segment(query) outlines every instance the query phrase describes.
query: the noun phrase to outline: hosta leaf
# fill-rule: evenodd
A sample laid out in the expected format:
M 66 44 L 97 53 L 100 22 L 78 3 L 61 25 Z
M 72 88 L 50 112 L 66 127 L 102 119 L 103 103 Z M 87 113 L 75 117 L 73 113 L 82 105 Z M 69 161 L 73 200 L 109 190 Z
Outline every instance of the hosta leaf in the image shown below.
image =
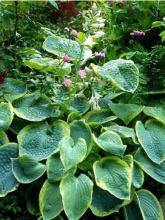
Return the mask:
M 103 150 L 109 153 L 116 155 L 123 156 L 124 153 L 126 149 L 126 145 L 123 145 L 122 141 L 120 137 L 117 133 L 110 131 L 105 131 L 107 132 L 103 132 L 100 136 L 96 138 L 96 136 L 94 139 L 96 144 Z
M 0 146 L 6 144 L 10 143 L 9 142 L 9 141 L 8 137 L 4 131 L 0 130 Z
M 55 75 L 59 75 L 60 76 L 65 74 L 69 74 L 71 71 L 71 64 L 69 63 L 61 63 L 61 61 L 57 59 L 49 58 L 34 58 L 30 60 L 27 60 L 24 62 L 28 67 L 36 69 L 42 71 L 47 71 L 55 73 Z
M 36 100 L 35 93 L 33 94 L 29 94 L 13 102 L 14 110 L 15 114 L 19 117 L 26 120 L 31 121 L 38 122 L 36 121 L 41 121 L 51 116 L 52 112 L 53 111 L 51 105 L 50 107 L 51 102 L 47 96 L 43 95 L 37 99 Z
M 80 120 L 81 118 L 81 114 L 77 112 L 74 112 L 74 111 L 70 113 L 67 118 L 67 122 L 70 123 L 75 120 Z
M 13 113 L 13 109 L 11 104 L 5 103 L 0 103 L 0 129 L 4 129 L 4 130 L 8 129 L 13 119 L 14 114 Z
M 52 53 L 53 54 L 61 57 L 65 55 L 65 54 L 72 58 L 76 59 L 80 59 L 81 53 L 81 49 L 79 43 L 76 41 L 75 41 L 68 39 L 63 38 L 56 36 L 48 36 L 44 42 L 43 44 L 43 48 L 48 52 Z
M 22 81 L 10 78 L 5 78 L 4 82 L 0 87 L 0 88 L 3 93 L 5 100 L 10 101 L 10 102 L 19 98 L 25 95 L 26 91 L 26 86 Z
M 117 117 L 113 115 L 112 116 L 112 112 L 108 110 L 93 110 L 95 111 L 88 112 L 84 117 L 84 118 L 89 125 L 94 126 L 103 124 L 107 122 L 115 120 Z
M 139 71 L 135 64 L 130 60 L 116 59 L 118 60 L 113 60 L 107 63 L 106 63 L 102 66 L 97 66 L 93 64 L 92 63 L 92 67 L 94 71 L 96 74 L 101 76 L 104 80 L 108 80 L 111 81 L 113 85 L 120 89 L 124 91 L 133 93 L 137 88 L 139 83 Z
M 39 207 L 39 193 L 42 186 L 42 182 L 37 181 L 35 182 L 29 185 L 31 186 L 27 188 L 29 189 L 26 189 L 26 193 L 25 197 L 28 211 L 33 215 L 37 215 L 40 214 Z
M 133 128 L 125 127 L 126 126 L 121 126 L 117 124 L 114 124 L 107 127 L 104 127 L 105 130 L 113 131 L 119 134 L 121 138 L 132 138 L 132 139 L 135 144 L 139 144 L 138 143 L 136 139 L 135 132 Z
M 123 204 L 124 203 L 123 200 L 121 200 L 117 198 L 111 194 L 107 191 L 100 188 L 95 185 L 93 189 L 93 193 L 92 202 L 90 208 L 94 215 L 101 217 L 110 215 L 111 214 L 118 211 Z
M 143 149 L 139 149 L 135 155 L 135 160 L 142 170 L 147 174 L 157 181 L 162 183 L 165 184 L 165 161 L 160 164 L 161 165 L 156 164 L 151 160 L 150 160 L 146 154 Z
M 42 176 L 46 170 L 45 165 L 41 163 L 40 163 L 35 160 L 23 155 L 23 156 L 13 159 L 12 160 L 12 170 L 14 175 L 18 182 L 25 184 L 30 183 Z
M 124 207 L 124 211 L 125 219 L 128 220 L 144 220 L 141 212 L 140 209 L 137 204 L 136 204 L 133 200 L 130 204 Z
M 58 56 L 62 57 L 65 55 L 67 55 L 73 59 L 79 59 L 83 60 L 82 64 L 84 64 L 91 56 L 92 58 L 92 52 L 88 47 L 84 47 L 82 51 L 80 45 L 77 41 L 76 41 L 69 39 L 63 38 L 56 36 L 48 36 L 44 42 L 43 45 L 43 49 L 44 49 L 48 52 Z
M 60 121 L 56 121 L 51 125 L 49 125 L 45 122 L 35 123 L 31 125 L 29 125 L 22 129 L 20 133 L 18 134 L 19 152 L 20 156 L 25 154 L 33 159 L 38 161 L 41 160 L 45 159 L 53 152 L 58 150 L 59 143 L 62 139 L 65 136 L 69 136 L 70 132 L 68 124 L 63 121 L 59 120 Z
M 143 185 L 144 179 L 144 174 L 140 167 L 135 164 L 134 163 L 133 172 L 133 182 L 132 183 L 135 188 L 139 188 Z
M 128 164 L 124 161 L 117 157 L 113 156 L 114 157 L 107 157 L 99 161 L 96 161 L 93 166 L 93 167 L 96 183 L 99 187 L 107 191 L 116 197 L 120 199 L 130 199 L 131 181 L 131 170 Z
M 89 109 L 89 103 L 87 99 L 83 98 L 74 98 L 74 99 L 68 106 L 68 110 L 71 112 L 77 112 L 83 114 Z
M 127 155 L 123 157 L 123 161 L 125 161 L 128 165 L 130 169 L 130 181 L 132 184 L 133 176 L 133 170 L 134 166 L 133 157 L 131 154 L 127 154 Z
M 79 163 L 82 162 L 86 155 L 87 151 L 86 141 L 82 138 L 79 138 L 77 142 L 75 144 L 72 138 L 68 137 L 65 137 L 61 140 L 60 145 L 60 157 L 66 171 L 74 167 Z
M 136 194 L 135 199 L 137 203 L 138 204 L 142 214 L 143 218 L 143 220 L 153 219 L 154 220 L 164 220 L 163 213 L 160 205 L 158 201 L 154 195 L 150 192 L 148 190 L 140 189 Z
M 15 158 L 18 157 L 18 148 L 16 143 L 9 143 L 0 147 L 0 197 L 3 197 L 8 193 L 15 190 L 18 184 L 12 172 L 12 169 L 11 158 Z
M 85 139 L 87 147 L 87 155 L 90 151 L 92 146 L 93 141 L 92 140 L 92 135 L 91 131 L 89 127 L 84 121 L 80 120 L 77 120 L 73 121 L 70 125 L 70 135 L 71 137 L 74 141 L 75 144 L 77 142 L 79 138 L 81 138 Z
M 144 126 L 143 123 L 139 121 L 136 124 L 136 133 L 139 141 L 141 145 L 147 154 L 150 159 L 154 162 L 158 164 L 162 163 L 165 159 L 165 125 L 155 120 L 148 120 L 145 124 Z
M 115 115 L 119 118 L 127 125 L 138 115 L 141 113 L 144 107 L 140 105 L 132 104 L 116 103 L 118 104 L 111 102 L 108 103 L 111 110 Z
M 161 107 L 145 107 L 143 111 L 144 111 L 144 115 L 145 114 L 148 116 L 152 117 L 165 124 L 165 109 L 164 109 Z
M 60 159 L 60 158 L 59 154 L 54 154 L 50 156 L 49 157 L 47 160 L 46 164 L 47 170 L 47 174 L 49 181 L 51 181 L 55 182 L 61 180 L 61 179 L 65 173 L 65 169 Z
M 43 185 L 40 192 L 39 198 L 39 202 L 40 210 L 44 220 L 47 220 L 52 219 L 59 215 L 62 210 L 63 210 L 62 199 L 60 193 L 59 187 L 59 183 L 54 183 L 50 182 L 47 180 Z
M 80 176 L 76 177 L 69 175 L 63 178 L 60 184 L 60 190 L 62 197 L 63 204 L 64 210 L 69 220 L 78 220 L 86 211 L 90 205 L 92 200 L 93 184 L 92 182 L 86 175 L 82 174 Z

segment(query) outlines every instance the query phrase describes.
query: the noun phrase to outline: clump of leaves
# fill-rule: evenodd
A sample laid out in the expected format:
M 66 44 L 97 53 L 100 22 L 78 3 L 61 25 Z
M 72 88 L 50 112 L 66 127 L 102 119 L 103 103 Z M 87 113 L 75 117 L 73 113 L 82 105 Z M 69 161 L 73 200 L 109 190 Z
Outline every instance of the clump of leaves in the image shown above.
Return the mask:
M 150 218 L 157 220 L 163 220 L 163 213 L 157 198 L 147 189 L 142 188 L 147 175 L 160 183 L 165 184 L 165 120 L 164 105 L 149 106 L 133 103 L 135 93 L 139 85 L 139 70 L 132 60 L 119 59 L 110 61 L 101 66 L 88 62 L 92 55 L 91 49 L 84 44 L 84 39 L 80 33 L 76 40 L 72 40 L 55 36 L 50 36 L 44 41 L 43 48 L 48 52 L 54 55 L 56 59 L 47 57 L 28 60 L 25 62 L 30 68 L 34 68 L 45 73 L 52 72 L 52 87 L 54 92 L 49 98 L 38 91 L 28 94 L 25 85 L 22 81 L 6 78 L 0 87 L 1 91 L 0 122 L 0 196 L 4 197 L 10 192 L 16 190 L 19 184 L 30 184 L 27 194 L 27 204 L 29 212 L 46 220 L 57 218 L 61 220 L 64 214 L 71 220 L 79 220 L 89 208 L 94 215 L 100 217 L 108 216 L 123 209 L 127 220 L 132 220 L 136 215 L 138 220 Z M 8 136 L 9 132 L 14 136 L 13 142 L 9 142 Z M 85 69 L 85 74 L 76 74 L 81 68 Z M 70 79 L 71 83 L 63 84 L 65 79 Z M 38 212 L 38 202 L 40 211 Z

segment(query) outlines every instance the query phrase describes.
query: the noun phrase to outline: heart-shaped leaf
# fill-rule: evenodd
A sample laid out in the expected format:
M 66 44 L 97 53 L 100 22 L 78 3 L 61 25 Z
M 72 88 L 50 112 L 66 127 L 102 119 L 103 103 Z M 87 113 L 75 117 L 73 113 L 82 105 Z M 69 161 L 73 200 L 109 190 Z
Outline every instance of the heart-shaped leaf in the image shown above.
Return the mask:
M 122 207 L 124 203 L 123 200 L 121 200 L 117 198 L 111 194 L 107 191 L 102 189 L 95 185 L 93 189 L 93 193 L 92 202 L 90 208 L 94 215 L 101 217 L 107 216 L 115 212 L 118 212 L 120 208 L 121 207 Z
M 15 159 L 12 159 L 12 167 L 13 173 L 18 182 L 25 184 L 30 183 L 37 179 L 43 175 L 46 169 L 44 164 L 37 162 L 37 161 L 30 158 L 24 155 L 24 156 L 19 157 Z
M 96 74 L 101 76 L 104 80 L 108 80 L 109 81 L 116 87 L 124 91 L 133 93 L 137 88 L 139 83 L 139 71 L 135 64 L 130 60 L 116 59 L 118 60 L 113 60 L 107 63 L 106 63 L 102 66 L 98 66 L 93 64 L 91 65 L 93 69 Z
M 136 153 L 135 156 L 135 160 L 136 162 L 145 173 L 150 176 L 157 181 L 161 183 L 165 184 L 165 161 L 160 164 L 160 165 L 155 163 L 151 160 L 150 159 L 144 151 L 143 149 L 139 149 Z
M 62 197 L 63 204 L 64 210 L 69 220 L 78 220 L 86 211 L 90 205 L 92 200 L 93 184 L 91 180 L 86 175 L 82 174 L 81 175 L 77 177 L 71 176 L 73 175 L 68 175 L 62 179 L 61 183 L 60 184 L 60 190 Z
M 148 116 L 152 117 L 165 124 L 165 109 L 164 109 L 161 107 L 145 107 L 143 111 L 145 115 L 146 114 Z
M 155 120 L 148 120 L 145 124 L 145 125 L 140 121 L 139 120 L 136 124 L 136 133 L 139 141 L 141 145 L 147 154 L 150 159 L 154 162 L 158 164 L 162 163 L 165 159 L 165 125 Z
M 30 121 L 38 122 L 50 117 L 53 111 L 52 107 L 50 106 L 51 102 L 47 96 L 43 95 L 36 99 L 35 94 L 35 93 L 33 94 L 29 94 L 13 102 L 14 111 L 17 116 L 23 119 Z
M 80 120 L 77 120 L 73 121 L 70 125 L 70 135 L 71 137 L 74 141 L 75 144 L 77 142 L 79 138 L 83 138 L 86 142 L 87 148 L 87 154 L 89 154 L 90 150 L 91 150 L 93 141 L 92 140 L 92 135 L 91 131 L 89 127 L 84 121 Z
M 130 199 L 131 184 L 132 178 L 131 170 L 128 164 L 123 160 L 122 160 L 118 157 L 113 156 L 115 157 L 106 157 L 99 161 L 96 161 L 93 166 L 94 174 L 96 182 L 97 185 L 101 188 L 108 191 L 110 193 L 116 197 L 120 199 Z
M 94 139 L 97 145 L 106 152 L 116 155 L 123 156 L 124 153 L 126 149 L 126 145 L 123 145 L 122 141 L 119 135 L 116 133 L 112 131 L 105 131 L 107 132 L 103 132 L 100 136 L 96 138 L 95 136 Z
M 138 115 L 141 113 L 144 107 L 145 106 L 133 104 L 129 104 L 117 103 L 118 104 L 111 102 L 108 103 L 108 104 L 112 112 L 119 118 L 127 125 Z
M 52 125 L 48 125 L 46 122 L 35 123 L 31 125 L 29 125 L 22 129 L 20 133 L 18 134 L 19 152 L 20 156 L 25 154 L 35 160 L 39 161 L 45 159 L 52 153 L 55 151 L 57 151 L 59 146 L 59 142 L 61 141 L 64 136 L 69 136 L 70 134 L 70 130 L 68 124 L 63 121 L 59 120 L 60 121 L 55 121 Z
M 39 198 L 39 202 L 40 210 L 44 220 L 49 220 L 54 218 L 59 215 L 62 210 L 63 210 L 62 199 L 60 193 L 59 186 L 59 182 L 54 183 L 47 180 L 43 185 L 40 192 Z
M 64 137 L 60 143 L 60 157 L 66 171 L 74 167 L 79 163 L 82 162 L 86 155 L 87 151 L 86 141 L 82 138 L 79 138 L 77 142 L 75 144 L 72 138 L 68 137 Z

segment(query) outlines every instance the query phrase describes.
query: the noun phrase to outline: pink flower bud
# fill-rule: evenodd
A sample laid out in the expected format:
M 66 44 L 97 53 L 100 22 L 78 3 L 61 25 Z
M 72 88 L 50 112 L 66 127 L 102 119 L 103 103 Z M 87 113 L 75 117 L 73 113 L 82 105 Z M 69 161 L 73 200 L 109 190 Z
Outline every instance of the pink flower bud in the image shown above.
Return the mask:
M 86 77 L 86 73 L 85 70 L 80 70 L 76 73 L 78 74 L 80 78 L 85 78 Z
M 70 33 L 70 35 L 74 36 L 75 37 L 79 36 L 78 35 L 78 32 L 76 30 L 72 29 Z
M 73 82 L 69 79 L 65 79 L 63 83 L 65 87 L 70 87 L 72 83 Z
M 69 57 L 70 56 L 65 55 L 63 57 L 63 61 L 69 63 L 73 60 Z

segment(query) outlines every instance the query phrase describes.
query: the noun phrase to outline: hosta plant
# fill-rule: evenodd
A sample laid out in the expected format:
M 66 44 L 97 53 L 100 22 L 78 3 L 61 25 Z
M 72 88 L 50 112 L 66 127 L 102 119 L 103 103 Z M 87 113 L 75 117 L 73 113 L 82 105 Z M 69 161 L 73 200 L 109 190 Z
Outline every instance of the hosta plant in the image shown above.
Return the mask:
M 50 36 L 44 41 L 43 49 L 52 54 L 51 58 L 45 57 L 25 61 L 26 65 L 35 69 L 45 75 L 51 73 L 50 86 L 52 91 L 49 97 L 39 91 L 30 92 L 22 81 L 6 78 L 0 87 L 1 91 L 0 118 L 0 196 L 3 197 L 18 188 L 20 184 L 27 184 L 26 196 L 28 211 L 43 220 L 60 219 L 79 220 L 90 209 L 93 214 L 98 217 L 108 216 L 123 209 L 125 220 L 131 220 L 135 218 L 139 220 L 164 220 L 163 213 L 158 200 L 154 194 L 147 189 L 144 183 L 145 178 L 149 176 L 156 181 L 165 184 L 165 111 L 163 105 L 155 106 L 144 106 L 135 102 L 137 96 L 136 91 L 139 84 L 139 70 L 132 61 L 120 59 L 110 61 L 102 65 L 90 62 L 89 59 L 93 59 L 92 50 L 84 44 L 86 35 L 79 33 L 75 40 L 65 39 L 58 36 Z

